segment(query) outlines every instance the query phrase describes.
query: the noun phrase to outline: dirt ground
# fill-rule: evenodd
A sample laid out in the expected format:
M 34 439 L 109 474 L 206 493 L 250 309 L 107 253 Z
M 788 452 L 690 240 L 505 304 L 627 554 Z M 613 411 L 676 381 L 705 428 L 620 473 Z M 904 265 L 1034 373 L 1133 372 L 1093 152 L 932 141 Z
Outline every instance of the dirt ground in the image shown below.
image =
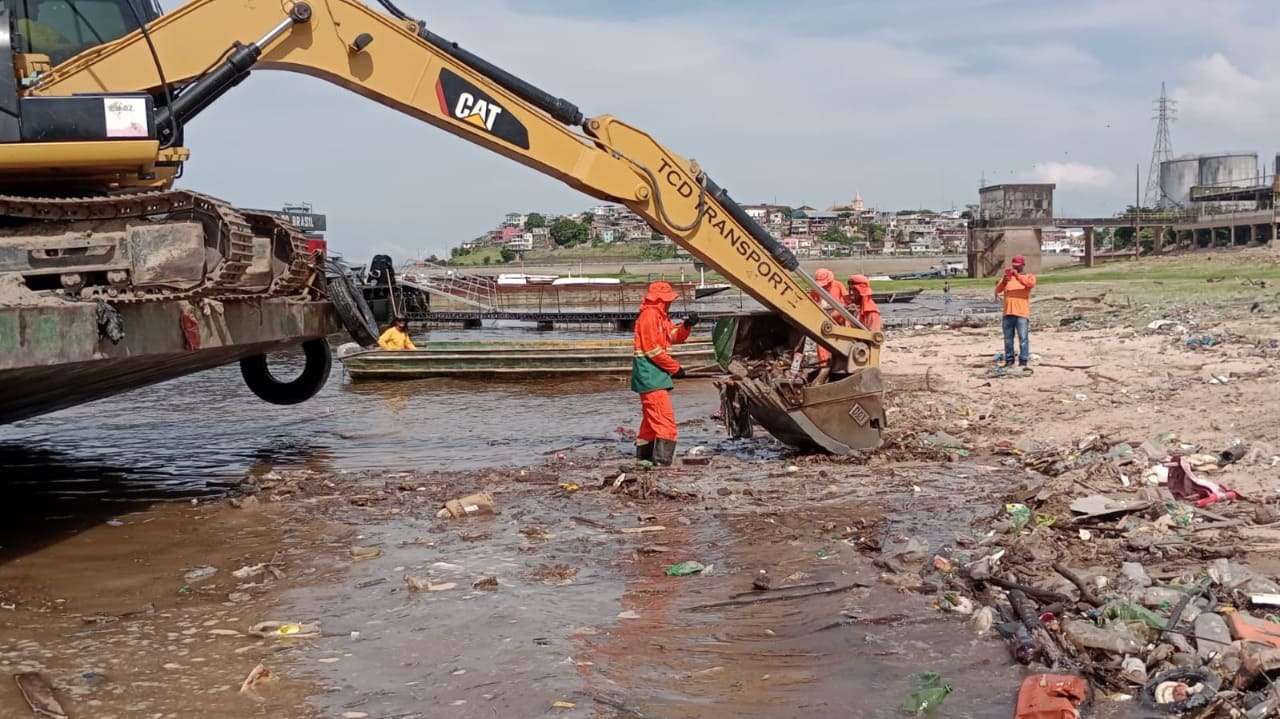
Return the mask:
M 1185 282 L 1103 280 L 1042 287 L 1034 307 L 1032 375 L 993 373 L 1001 343 L 996 327 L 920 328 L 894 332 L 882 357 L 892 390 L 884 447 L 845 458 L 792 454 L 766 438 L 708 444 L 709 463 L 656 471 L 635 466 L 615 449 L 563 450 L 535 466 L 467 472 L 379 471 L 333 474 L 293 469 L 249 476 L 235 501 L 103 508 L 65 526 L 65 506 L 32 507 L 0 537 L 0 672 L 43 672 L 71 717 L 683 717 L 900 716 L 919 671 L 937 671 L 951 688 L 937 716 L 1010 717 L 1020 681 L 1060 653 L 1057 670 L 1087 676 L 1095 690 L 1094 716 L 1146 716 L 1135 699 L 1141 684 L 1120 678 L 1122 656 L 1080 645 L 1068 627 L 1091 614 L 1090 593 L 1119 602 L 1128 595 L 1121 563 L 1139 563 L 1156 587 L 1184 588 L 1209 575 L 1214 606 L 1250 611 L 1238 588 L 1209 569 L 1216 560 L 1253 568 L 1258 587 L 1278 574 L 1280 469 L 1280 292 L 1265 281 L 1231 278 Z M 1010 602 L 992 578 L 1030 588 L 1051 646 L 1027 668 L 1019 664 L 977 608 Z M 1168 455 L 1188 456 L 1198 472 L 1246 497 L 1184 512 L 1153 469 Z M 1152 674 L 1196 660 L 1188 639 L 1149 636 L 1136 656 Z M 474 491 L 492 492 L 499 514 L 454 519 L 435 516 L 444 501 Z M 1138 509 L 1083 519 L 1067 505 L 1091 494 L 1144 505 Z M 28 716 L 14 681 L 0 682 L 0 716 Z M 257 637 L 249 629 L 267 619 L 300 623 L 301 635 Z M 1235 647 L 1202 660 L 1231 679 L 1247 647 Z M 1243 691 L 1218 698 L 1220 716 L 1247 701 Z M 705 568 L 689 576 L 669 576 L 668 568 L 690 560 Z M 1053 569 L 1055 562 L 1075 571 L 1089 593 Z M 240 689 L 259 663 L 272 677 Z M 1217 454 L 1238 443 L 1236 460 L 1218 467 Z M 684 428 L 711 422 L 706 414 L 681 418 Z M 1274 262 L 1273 254 L 1255 253 L 1236 260 Z M 1029 520 L 1019 522 L 1010 507 L 1026 506 Z

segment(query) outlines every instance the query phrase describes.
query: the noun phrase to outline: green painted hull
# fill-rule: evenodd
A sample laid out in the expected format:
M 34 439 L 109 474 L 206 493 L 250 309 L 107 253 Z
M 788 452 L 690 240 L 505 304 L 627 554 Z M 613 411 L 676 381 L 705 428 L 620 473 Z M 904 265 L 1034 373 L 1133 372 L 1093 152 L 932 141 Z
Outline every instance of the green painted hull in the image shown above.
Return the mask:
M 377 349 L 361 351 L 338 358 L 354 381 L 432 378 L 436 377 L 521 379 L 543 377 L 578 377 L 629 376 L 632 367 L 633 345 L 630 340 L 611 341 L 457 342 L 430 342 L 416 350 L 390 351 Z M 715 348 L 710 341 L 701 339 L 674 346 L 672 353 L 687 371 L 716 367 Z

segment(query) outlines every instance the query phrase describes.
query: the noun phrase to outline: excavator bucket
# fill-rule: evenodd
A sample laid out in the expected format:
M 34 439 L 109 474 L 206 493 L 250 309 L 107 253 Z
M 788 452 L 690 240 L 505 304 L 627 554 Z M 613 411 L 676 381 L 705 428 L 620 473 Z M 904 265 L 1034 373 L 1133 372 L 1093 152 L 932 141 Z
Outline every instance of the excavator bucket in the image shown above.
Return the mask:
M 886 421 L 883 403 L 883 384 L 878 366 L 865 368 L 830 382 L 809 385 L 782 369 L 799 338 L 777 315 L 758 314 L 720 319 L 713 335 L 719 362 L 733 377 L 720 383 L 727 425 L 732 436 L 749 436 L 750 424 L 738 415 L 744 411 L 757 424 L 783 443 L 801 449 L 815 449 L 841 455 L 853 450 L 879 447 Z
M 738 381 L 752 419 L 783 443 L 802 449 L 818 449 L 841 456 L 857 449 L 875 448 L 880 444 L 882 431 L 886 425 L 882 400 L 883 386 L 879 369 L 868 368 L 834 382 L 813 386 L 783 381 L 743 378 Z

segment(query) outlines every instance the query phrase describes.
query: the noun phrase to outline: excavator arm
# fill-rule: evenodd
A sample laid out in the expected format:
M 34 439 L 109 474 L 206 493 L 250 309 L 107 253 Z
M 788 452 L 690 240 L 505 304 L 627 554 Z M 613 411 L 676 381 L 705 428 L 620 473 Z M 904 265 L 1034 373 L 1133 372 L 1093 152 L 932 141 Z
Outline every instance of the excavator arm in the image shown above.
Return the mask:
M 753 220 L 697 163 L 673 152 L 642 131 L 608 114 L 584 119 L 578 108 L 537 88 L 435 34 L 385 1 L 386 14 L 355 0 L 192 0 L 131 34 L 83 52 L 37 77 L 28 95 L 67 96 L 75 94 L 147 92 L 158 98 L 155 124 L 164 157 L 181 157 L 182 125 L 257 69 L 289 70 L 321 78 L 545 173 L 591 196 L 624 205 L 798 329 L 833 351 L 832 382 L 818 387 L 760 388 L 761 396 L 748 392 L 757 407 L 772 406 L 786 415 L 800 411 L 809 421 L 850 427 L 799 428 L 815 444 L 835 452 L 878 443 L 883 418 L 878 370 L 881 333 L 868 331 L 804 271 L 793 254 Z M 836 323 L 808 293 L 812 287 L 845 317 L 845 324 Z M 774 428 L 762 409 L 757 418 L 777 434 L 787 434 L 786 427 Z

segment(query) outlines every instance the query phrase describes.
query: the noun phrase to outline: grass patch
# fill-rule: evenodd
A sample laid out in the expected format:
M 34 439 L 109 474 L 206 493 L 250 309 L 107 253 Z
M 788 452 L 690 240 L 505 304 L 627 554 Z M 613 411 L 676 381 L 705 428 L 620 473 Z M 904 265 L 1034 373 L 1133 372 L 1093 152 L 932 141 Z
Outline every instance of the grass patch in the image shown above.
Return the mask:
M 466 255 L 453 258 L 452 264 L 456 266 L 470 266 L 485 265 L 484 259 L 489 257 L 489 265 L 499 265 L 503 264 L 500 248 L 494 247 L 483 247 L 474 250 Z

